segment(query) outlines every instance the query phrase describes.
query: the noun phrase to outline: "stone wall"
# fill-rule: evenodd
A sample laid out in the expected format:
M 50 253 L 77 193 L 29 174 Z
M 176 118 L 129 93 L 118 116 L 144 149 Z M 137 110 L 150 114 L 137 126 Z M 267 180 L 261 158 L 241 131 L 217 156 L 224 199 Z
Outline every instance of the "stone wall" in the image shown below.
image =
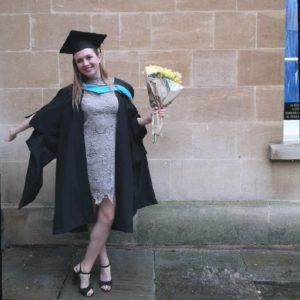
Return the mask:
M 172 68 L 182 73 L 185 90 L 177 100 L 168 108 L 163 135 L 154 146 L 149 135 L 145 139 L 151 171 L 156 192 L 161 203 L 172 200 L 182 203 L 190 200 L 221 201 L 300 200 L 300 164 L 296 162 L 270 162 L 267 151 L 270 142 L 282 139 L 283 123 L 283 59 L 284 37 L 284 0 L 131 0 L 84 0 L 1 0 L 0 5 L 0 113 L 0 139 L 4 138 L 9 128 L 50 100 L 59 88 L 72 82 L 71 56 L 59 55 L 58 51 L 70 29 L 107 33 L 108 37 L 103 47 L 106 67 L 112 75 L 125 79 L 136 88 L 135 102 L 142 115 L 149 110 L 143 70 L 147 64 L 156 64 Z M 7 210 L 15 208 L 22 192 L 29 153 L 24 143 L 30 134 L 30 130 L 19 135 L 17 140 L 10 144 L 0 143 L 2 207 Z M 54 162 L 45 169 L 44 187 L 31 209 L 49 208 L 53 207 Z M 20 227 L 28 225 L 24 212 L 13 212 L 22 220 Z

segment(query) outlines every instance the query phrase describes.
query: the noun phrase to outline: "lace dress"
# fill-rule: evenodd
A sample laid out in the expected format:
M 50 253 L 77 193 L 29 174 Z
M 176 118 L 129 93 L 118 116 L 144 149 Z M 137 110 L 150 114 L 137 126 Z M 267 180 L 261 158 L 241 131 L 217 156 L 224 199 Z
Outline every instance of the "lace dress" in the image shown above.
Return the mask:
M 84 91 L 81 105 L 84 113 L 84 136 L 87 160 L 87 167 L 89 183 L 92 196 L 96 204 L 100 204 L 103 198 L 109 198 L 113 203 L 115 187 L 115 152 L 116 128 L 118 105 L 118 101 L 116 95 L 112 92 L 110 93 L 98 94 L 88 91 Z M 101 85 L 105 84 L 100 78 L 89 82 L 93 84 Z

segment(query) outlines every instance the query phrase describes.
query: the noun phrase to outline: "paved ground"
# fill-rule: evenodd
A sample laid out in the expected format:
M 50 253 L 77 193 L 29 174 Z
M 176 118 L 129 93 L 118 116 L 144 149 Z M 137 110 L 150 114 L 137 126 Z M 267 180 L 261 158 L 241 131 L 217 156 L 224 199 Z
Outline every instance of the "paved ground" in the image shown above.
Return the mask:
M 266 299 L 271 300 L 300 300 L 300 251 L 266 250 L 224 250 L 192 249 L 125 249 L 109 248 L 111 259 L 114 285 L 112 292 L 104 294 L 97 286 L 97 275 L 100 269 L 96 267 L 92 275 L 92 281 L 95 291 L 94 299 L 129 300 L 183 300 L 231 300 L 235 299 L 244 300 Z M 29 300 L 45 300 L 62 299 L 66 300 L 87 299 L 79 295 L 76 285 L 72 285 L 71 276 L 71 267 L 79 260 L 83 253 L 83 248 L 71 246 L 65 247 L 58 246 L 54 247 L 17 247 L 7 248 L 2 255 L 3 273 L 2 272 L 3 299 L 8 300 L 16 299 Z

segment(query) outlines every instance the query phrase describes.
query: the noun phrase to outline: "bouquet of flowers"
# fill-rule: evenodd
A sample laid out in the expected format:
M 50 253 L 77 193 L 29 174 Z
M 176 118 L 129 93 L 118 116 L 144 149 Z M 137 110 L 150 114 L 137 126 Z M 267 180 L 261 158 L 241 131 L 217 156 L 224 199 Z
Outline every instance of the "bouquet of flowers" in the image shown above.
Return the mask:
M 150 105 L 151 107 L 164 108 L 168 106 L 172 103 L 182 90 L 184 86 L 180 85 L 182 77 L 180 73 L 172 71 L 171 69 L 165 68 L 158 66 L 150 65 L 145 67 L 145 71 L 147 87 Z M 157 138 L 161 135 L 163 124 L 163 120 L 159 117 L 158 112 L 152 113 L 152 142 L 156 144 Z

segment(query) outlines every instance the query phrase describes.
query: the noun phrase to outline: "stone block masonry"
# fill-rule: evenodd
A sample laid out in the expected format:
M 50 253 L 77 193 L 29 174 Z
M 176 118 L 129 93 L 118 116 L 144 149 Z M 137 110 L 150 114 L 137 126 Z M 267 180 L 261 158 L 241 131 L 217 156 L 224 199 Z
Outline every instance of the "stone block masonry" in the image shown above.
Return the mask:
M 22 121 L 23 117 L 35 111 L 50 101 L 58 89 L 72 82 L 71 56 L 57 54 L 70 29 L 108 33 L 108 37 L 103 46 L 104 61 L 109 74 L 124 79 L 133 85 L 136 93 L 134 102 L 142 114 L 148 112 L 149 108 L 143 70 L 146 65 L 155 64 L 171 68 L 182 73 L 185 89 L 181 95 L 167 110 L 163 135 L 155 146 L 149 134 L 145 140 L 155 190 L 159 201 L 164 205 L 172 201 L 177 201 L 185 212 L 184 203 L 191 201 L 192 205 L 206 201 L 221 201 L 222 205 L 234 201 L 254 201 L 258 206 L 265 201 L 275 201 L 300 203 L 300 162 L 284 162 L 270 161 L 268 157 L 268 144 L 282 140 L 283 108 L 284 0 L 197 0 L 179 0 L 151 1 L 141 0 L 115 1 L 93 0 L 82 1 L 76 0 L 33 0 L 17 1 L 1 0 L 0 5 L 0 111 L 0 136 L 2 141 L 9 128 Z M 25 142 L 32 131 L 28 130 L 20 135 L 17 140 L 10 144 L 0 143 L 0 161 L 2 208 L 8 222 L 11 217 L 18 218 L 21 244 L 22 232 L 31 222 L 24 211 L 15 211 L 16 216 L 11 213 L 17 206 L 20 199 L 28 157 L 28 152 Z M 36 226 L 47 221 L 54 202 L 54 183 L 55 162 L 46 168 L 43 190 L 27 214 L 33 217 L 37 208 L 44 216 L 39 217 Z M 277 228 L 291 228 L 287 211 L 281 214 L 277 209 L 278 218 L 269 220 Z M 36 229 L 34 241 L 43 241 L 42 233 Z M 226 223 L 225 210 L 217 215 Z M 262 222 L 262 230 L 267 230 L 269 223 Z M 268 242 L 276 242 L 276 233 L 273 240 L 269 237 Z M 259 212 L 258 208 L 252 211 L 253 216 Z M 293 243 L 293 238 L 284 240 Z M 168 213 L 161 218 L 169 218 Z

